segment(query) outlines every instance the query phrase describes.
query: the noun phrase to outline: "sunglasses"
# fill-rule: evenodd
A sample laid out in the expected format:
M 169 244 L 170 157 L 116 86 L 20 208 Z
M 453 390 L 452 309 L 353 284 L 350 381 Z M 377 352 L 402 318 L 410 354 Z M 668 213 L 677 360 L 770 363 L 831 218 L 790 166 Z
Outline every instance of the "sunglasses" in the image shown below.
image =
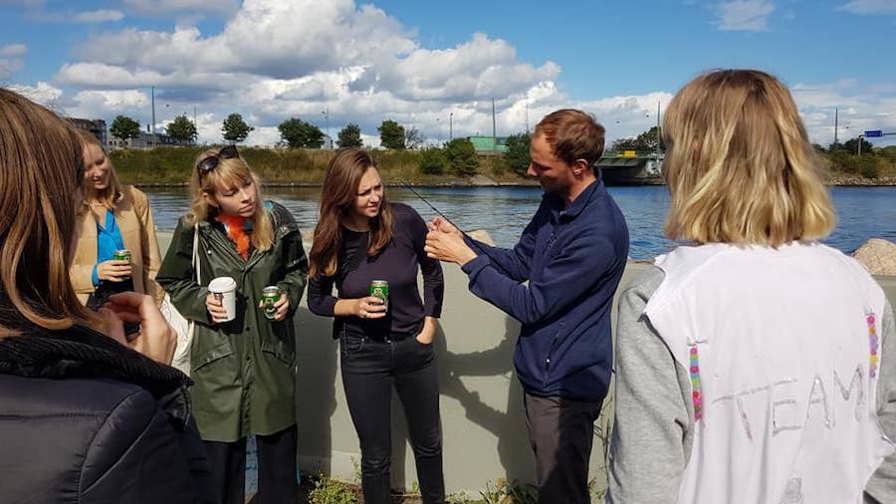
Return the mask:
M 221 160 L 226 159 L 230 159 L 239 157 L 239 155 L 235 145 L 228 145 L 220 150 L 218 153 L 207 157 L 199 163 L 198 168 L 199 173 L 203 176 L 207 174 L 218 166 Z

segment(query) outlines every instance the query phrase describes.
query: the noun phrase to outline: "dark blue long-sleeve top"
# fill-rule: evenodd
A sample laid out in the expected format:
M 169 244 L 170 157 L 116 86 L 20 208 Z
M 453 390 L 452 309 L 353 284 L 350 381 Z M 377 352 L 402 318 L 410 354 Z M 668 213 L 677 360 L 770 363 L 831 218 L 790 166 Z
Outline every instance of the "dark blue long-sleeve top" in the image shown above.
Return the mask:
M 410 333 L 420 331 L 424 316 L 440 317 L 444 288 L 441 265 L 438 261 L 427 257 L 424 251 L 425 240 L 428 230 L 425 222 L 414 209 L 404 204 L 390 203 L 393 216 L 392 240 L 374 257 L 367 256 L 369 232 L 355 232 L 342 227 L 341 244 L 337 259 L 337 273 L 333 276 L 318 275 L 309 281 L 308 306 L 313 313 L 325 316 L 334 316 L 334 308 L 338 299 L 354 299 L 368 296 L 370 283 L 374 280 L 385 280 L 389 283 L 390 291 L 387 317 L 380 319 L 361 319 L 357 317 L 336 317 L 334 325 L 334 337 L 338 336 L 342 329 L 375 337 L 383 337 L 385 332 Z M 422 273 L 424 295 L 422 301 L 417 284 L 418 269 Z M 335 284 L 339 298 L 332 296 L 332 290 Z
M 469 240 L 472 247 L 479 255 L 461 268 L 468 274 L 470 291 L 523 323 L 513 359 L 518 376 L 526 392 L 541 396 L 557 396 L 580 400 L 599 401 L 606 395 L 612 366 L 611 309 L 613 297 L 626 265 L 629 245 L 628 230 L 622 213 L 599 179 L 591 184 L 565 209 L 563 198 L 546 193 L 534 217 L 524 230 L 518 244 L 512 249 L 502 249 Z

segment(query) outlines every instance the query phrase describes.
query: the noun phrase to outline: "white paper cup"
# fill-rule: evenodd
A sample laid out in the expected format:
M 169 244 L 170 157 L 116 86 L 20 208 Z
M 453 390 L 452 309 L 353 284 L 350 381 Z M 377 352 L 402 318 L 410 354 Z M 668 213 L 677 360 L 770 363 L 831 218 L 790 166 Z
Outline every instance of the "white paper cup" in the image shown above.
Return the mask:
M 227 313 L 227 317 L 223 322 L 234 320 L 236 316 L 235 296 L 236 290 L 236 283 L 234 279 L 230 277 L 217 277 L 210 282 L 208 286 L 209 292 L 213 294 L 216 298 L 222 302 L 223 307 Z

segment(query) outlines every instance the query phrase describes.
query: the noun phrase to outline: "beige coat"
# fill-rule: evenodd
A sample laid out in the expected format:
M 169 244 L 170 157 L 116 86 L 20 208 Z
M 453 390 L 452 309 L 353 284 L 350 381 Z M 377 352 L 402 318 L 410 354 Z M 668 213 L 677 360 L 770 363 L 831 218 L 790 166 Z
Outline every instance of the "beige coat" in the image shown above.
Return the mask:
M 155 280 L 161 261 L 152 213 L 147 196 L 140 190 L 131 186 L 123 186 L 121 195 L 115 204 L 114 215 L 125 246 L 132 254 L 132 275 L 135 291 L 153 296 L 159 304 L 164 296 L 164 291 Z M 96 221 L 87 205 L 81 205 L 78 209 L 75 242 L 76 249 L 70 272 L 71 282 L 80 300 L 85 304 L 95 289 L 92 282 L 92 272 L 97 260 L 97 236 Z

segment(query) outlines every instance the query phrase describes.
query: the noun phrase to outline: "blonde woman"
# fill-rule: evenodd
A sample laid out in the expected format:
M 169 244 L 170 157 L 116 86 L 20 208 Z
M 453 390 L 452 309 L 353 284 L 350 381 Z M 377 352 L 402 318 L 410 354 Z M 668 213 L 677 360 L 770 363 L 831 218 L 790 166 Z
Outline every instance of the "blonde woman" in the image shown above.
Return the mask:
M 299 229 L 289 212 L 279 204 L 263 201 L 258 179 L 233 146 L 201 153 L 194 164 L 191 182 L 193 199 L 191 212 L 179 221 L 157 279 L 169 293 L 172 301 L 183 316 L 196 322 L 191 355 L 193 412 L 203 438 L 212 471 L 217 498 L 221 502 L 243 504 L 247 435 L 257 435 L 259 464 L 258 503 L 292 502 L 296 491 L 295 338 L 292 320 L 306 283 L 307 263 Z M 221 302 L 209 293 L 208 284 L 215 277 L 230 277 L 236 281 L 236 318 L 229 321 Z M 277 286 L 281 291 L 270 320 L 260 305 L 264 287 Z M 194 238 L 201 277 L 197 280 L 193 266 Z
M 79 502 L 180 503 L 204 502 L 203 477 L 208 477 L 202 446 L 185 406 L 188 378 L 167 365 L 174 353 L 176 337 L 149 297 L 130 292 L 110 297 L 112 311 L 91 312 L 80 303 L 68 279 L 73 246 L 71 238 L 77 227 L 74 195 L 82 179 L 82 145 L 74 129 L 50 111 L 0 87 L 0 406 L 0 502 Z M 125 340 L 120 318 L 140 324 L 140 332 Z
M 91 133 L 79 131 L 82 145 L 84 172 L 79 191 L 80 199 L 77 204 L 76 249 L 70 273 L 71 280 L 79 299 L 93 309 L 100 308 L 111 294 L 129 291 L 151 295 L 159 305 L 165 293 L 154 280 L 160 264 L 160 255 L 151 208 L 147 196 L 136 187 L 120 184 L 114 167 L 98 140 Z M 130 260 L 115 259 L 115 252 L 124 248 L 131 252 Z
M 656 266 L 634 281 L 621 297 L 617 333 L 616 418 L 610 453 L 609 503 L 817 503 L 896 502 L 896 460 L 892 454 L 896 431 L 896 335 L 892 310 L 881 288 L 858 262 L 819 242 L 835 226 L 835 214 L 795 104 L 787 89 L 774 77 L 756 70 L 721 70 L 702 75 L 681 89 L 667 108 L 663 133 L 669 147 L 663 168 L 672 201 L 665 229 L 669 238 L 694 242 L 658 258 Z

